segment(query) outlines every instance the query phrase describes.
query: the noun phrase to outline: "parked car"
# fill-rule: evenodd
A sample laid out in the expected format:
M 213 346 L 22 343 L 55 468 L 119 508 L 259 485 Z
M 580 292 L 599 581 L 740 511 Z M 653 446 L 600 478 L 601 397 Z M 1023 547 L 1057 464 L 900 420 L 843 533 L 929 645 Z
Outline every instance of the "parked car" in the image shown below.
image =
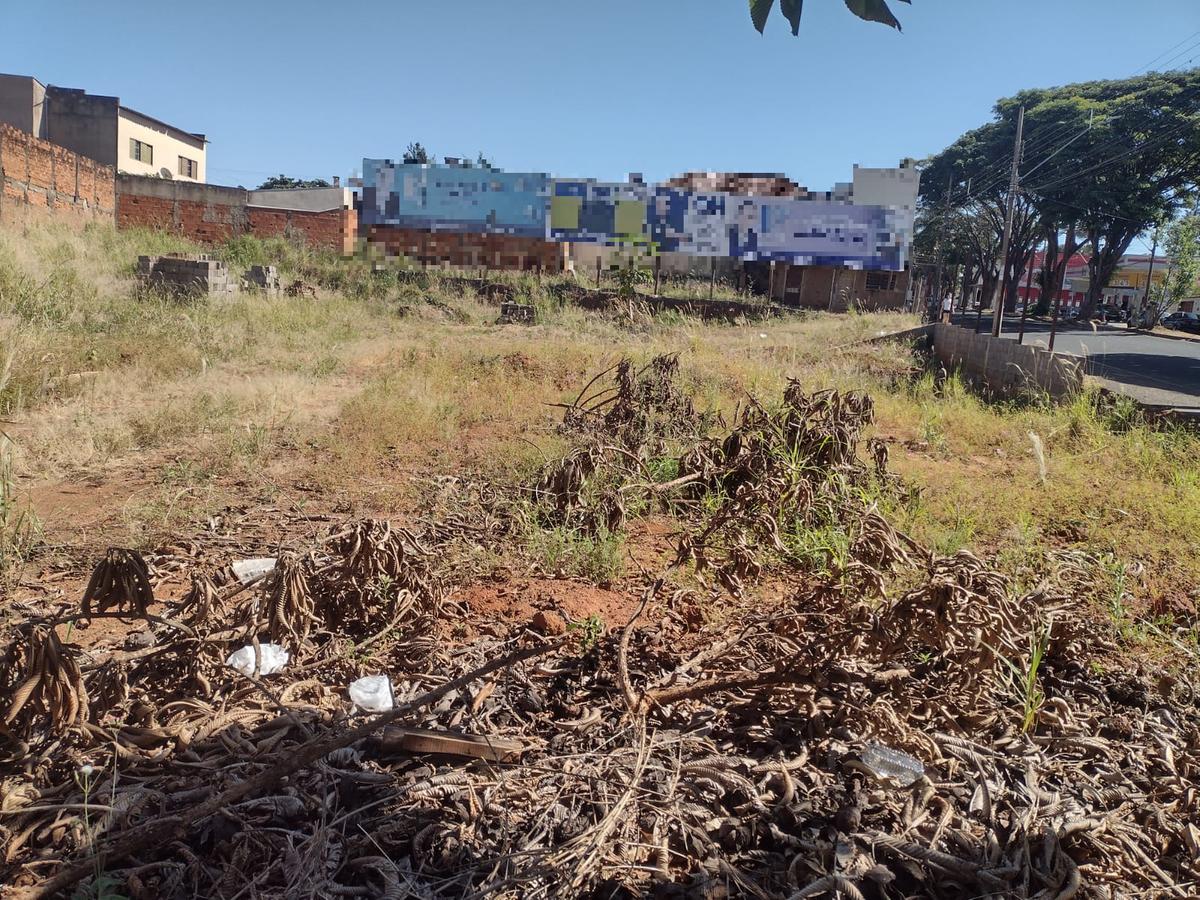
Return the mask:
M 1163 318 L 1160 323 L 1163 326 L 1170 329 L 1195 333 L 1200 333 L 1200 315 L 1190 312 L 1175 312 Z

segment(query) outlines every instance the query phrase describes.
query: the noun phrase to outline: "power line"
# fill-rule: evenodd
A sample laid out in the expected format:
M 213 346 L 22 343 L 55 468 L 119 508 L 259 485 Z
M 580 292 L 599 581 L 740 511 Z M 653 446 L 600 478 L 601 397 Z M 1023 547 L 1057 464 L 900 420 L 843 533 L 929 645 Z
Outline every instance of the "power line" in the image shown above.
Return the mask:
M 1007 177 L 1008 162 L 996 162 L 972 174 L 970 181 L 982 180 L 982 187 L 969 186 L 964 197 L 968 202 L 973 196 L 989 193 L 1004 184 Z M 1027 142 L 1022 154 L 1024 159 L 1043 150 L 1074 127 L 1072 123 L 1060 123 Z M 1200 46 L 1200 41 L 1185 47 L 1189 42 L 1200 36 L 1200 29 L 1158 55 L 1134 74 L 1138 74 L 1165 57 L 1168 64 L 1183 55 Z M 1085 133 L 1086 130 L 1077 134 L 1069 141 L 1044 158 L 1025 174 L 1029 174 L 1039 168 Z M 1122 138 L 1117 138 L 1092 152 L 1104 153 L 1123 142 Z
M 1174 128 L 1123 153 L 1107 158 L 1086 169 L 1030 189 L 1039 192 L 1048 188 L 1071 182 L 1112 165 L 1124 158 L 1168 140 L 1191 123 L 1184 121 Z M 1008 162 L 997 162 L 983 168 L 968 177 L 962 201 L 969 202 L 975 197 L 990 193 L 1004 183 Z M 1048 147 L 1056 140 L 1074 129 L 1074 123 L 1060 122 L 1024 145 L 1021 154 L 1022 159 Z M 1198 30 L 1166 50 L 1140 70 L 1135 75 L 1174 51 L 1178 51 L 1167 59 L 1168 64 L 1193 49 L 1193 45 L 1186 46 L 1181 52 L 1177 49 L 1200 35 Z M 1090 120 L 1088 126 L 1055 149 L 1026 172 L 1026 176 L 1039 169 L 1093 128 Z M 940 222 L 959 211 L 950 209 L 950 202 L 956 192 L 952 187 L 945 197 L 946 209 L 935 211 L 926 222 Z M 1125 142 L 1122 136 L 1094 149 L 1093 153 L 1104 153 Z M 1062 205 L 1088 212 L 1089 210 L 1056 200 Z M 1110 217 L 1132 220 L 1126 217 L 1114 215 Z M 1194 46 L 1200 47 L 1200 40 Z M 982 187 L 976 184 L 983 181 Z
M 1173 63 L 1185 54 L 1190 53 L 1200 47 L 1200 40 L 1185 48 L 1162 64 L 1162 71 L 1166 72 L 1171 70 Z M 1190 58 L 1187 62 L 1191 62 Z M 1186 65 L 1187 63 L 1182 64 Z
M 1148 140 L 1122 153 L 1104 160 L 1077 173 L 1031 188 L 1036 191 L 1041 192 L 1049 188 L 1072 182 L 1134 154 L 1139 153 L 1151 146 L 1156 146 L 1163 143 L 1185 129 L 1198 124 L 1191 121 L 1184 121 L 1154 138 Z M 1121 141 L 1110 142 L 1109 146 L 1114 146 Z
M 994 163 L 973 174 L 972 179 L 982 182 L 981 186 L 972 186 L 966 193 L 964 199 L 970 201 L 972 197 L 988 194 L 1004 184 L 1008 177 L 1009 161 Z M 1046 148 L 1056 139 L 1069 132 L 1075 127 L 1075 123 L 1060 123 L 1042 134 L 1033 142 L 1027 142 L 1022 152 L 1022 159 L 1032 156 L 1036 151 Z M 1089 126 L 1066 143 L 1062 145 L 1036 165 L 1034 169 L 1038 168 L 1076 139 L 1086 133 L 1091 127 L 1089 122 Z
M 1032 173 L 1055 157 L 1059 153 L 1079 138 L 1091 131 L 1091 122 L 1088 126 L 1066 142 L 1058 147 L 1055 151 L 1046 157 L 1039 163 L 1032 168 L 1023 173 L 1024 177 L 1028 177 Z
M 1200 30 L 1197 30 L 1154 58 L 1135 72 L 1135 75 L 1148 70 L 1161 59 L 1184 44 L 1196 37 L 1200 36 Z

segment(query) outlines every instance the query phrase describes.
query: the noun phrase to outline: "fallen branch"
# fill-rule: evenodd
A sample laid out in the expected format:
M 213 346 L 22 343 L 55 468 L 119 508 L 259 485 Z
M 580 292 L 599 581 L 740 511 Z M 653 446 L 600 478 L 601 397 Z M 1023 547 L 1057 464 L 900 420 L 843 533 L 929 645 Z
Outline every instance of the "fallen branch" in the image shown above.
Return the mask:
M 250 795 L 271 789 L 286 777 L 308 766 L 332 752 L 352 745 L 408 713 L 427 707 L 450 692 L 508 666 L 544 655 L 562 645 L 561 639 L 538 646 L 519 649 L 429 691 L 410 702 L 378 715 L 347 731 L 325 735 L 281 753 L 275 763 L 255 776 L 240 782 L 209 800 L 183 812 L 157 819 L 140 826 L 88 858 L 62 871 L 38 886 L 19 890 L 9 896 L 22 900 L 37 900 L 54 897 L 95 872 L 97 861 L 102 859 L 107 866 L 147 849 L 181 839 L 191 826 Z

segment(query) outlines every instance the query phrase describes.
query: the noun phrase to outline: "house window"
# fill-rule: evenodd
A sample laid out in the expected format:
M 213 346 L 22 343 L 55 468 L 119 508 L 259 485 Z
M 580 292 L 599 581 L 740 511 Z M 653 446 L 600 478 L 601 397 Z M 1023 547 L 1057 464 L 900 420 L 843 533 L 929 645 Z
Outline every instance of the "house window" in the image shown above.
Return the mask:
M 178 174 L 195 180 L 198 176 L 198 165 L 197 161 L 181 156 L 178 159 Z
M 865 286 L 867 290 L 876 290 L 881 291 L 894 289 L 895 277 L 895 273 L 882 271 L 869 271 L 866 273 Z
M 130 157 L 135 160 L 149 165 L 153 165 L 153 147 L 147 143 L 131 138 L 130 141 Z

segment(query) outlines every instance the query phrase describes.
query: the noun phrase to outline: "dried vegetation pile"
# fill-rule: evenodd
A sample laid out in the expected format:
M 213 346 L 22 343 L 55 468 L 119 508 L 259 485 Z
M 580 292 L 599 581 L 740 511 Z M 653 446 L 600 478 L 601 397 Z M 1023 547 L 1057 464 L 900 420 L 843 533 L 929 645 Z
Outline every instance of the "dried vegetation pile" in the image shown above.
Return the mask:
M 1197 810 L 1200 716 L 1186 680 L 1094 673 L 1088 663 L 1117 649 L 1086 605 L 1093 568 L 1086 557 L 1062 555 L 1036 588 L 1022 593 L 970 552 L 942 558 L 892 528 L 871 498 L 905 488 L 887 472 L 886 446 L 862 443 L 873 414 L 869 396 L 789 389 L 776 407 L 750 401 L 731 425 L 699 414 L 679 382 L 676 359 L 662 356 L 640 371 L 623 362 L 610 388 L 598 376 L 563 415 L 575 446 L 525 487 L 448 483 L 455 500 L 405 529 L 374 520 L 338 526 L 312 545 L 283 552 L 272 572 L 247 586 L 222 569 L 192 571 L 192 590 L 178 603 L 153 602 L 159 560 L 115 549 L 99 564 L 80 609 L 12 624 L 0 684 L 4 712 L 1 832 L 6 882 L 43 897 L 81 882 L 118 884 L 131 897 L 507 896 L 1031 897 L 1193 895 L 1200 873 Z M 644 598 L 635 620 L 604 635 L 581 627 L 554 639 L 521 627 L 453 647 L 447 624 L 466 613 L 447 593 L 478 547 L 502 552 L 531 518 L 587 531 L 612 530 L 654 508 L 678 523 L 677 554 L 664 571 L 644 573 Z M 58 622 L 120 615 L 147 624 L 126 646 L 81 649 Z M 344 686 L 371 671 L 391 675 L 395 709 L 374 716 L 352 715 Z M 292 654 L 281 674 L 242 676 L 222 664 L 230 650 L 271 640 Z M 751 588 L 768 575 L 792 585 L 787 601 L 763 606 Z M 447 730 L 477 750 L 435 743 Z

